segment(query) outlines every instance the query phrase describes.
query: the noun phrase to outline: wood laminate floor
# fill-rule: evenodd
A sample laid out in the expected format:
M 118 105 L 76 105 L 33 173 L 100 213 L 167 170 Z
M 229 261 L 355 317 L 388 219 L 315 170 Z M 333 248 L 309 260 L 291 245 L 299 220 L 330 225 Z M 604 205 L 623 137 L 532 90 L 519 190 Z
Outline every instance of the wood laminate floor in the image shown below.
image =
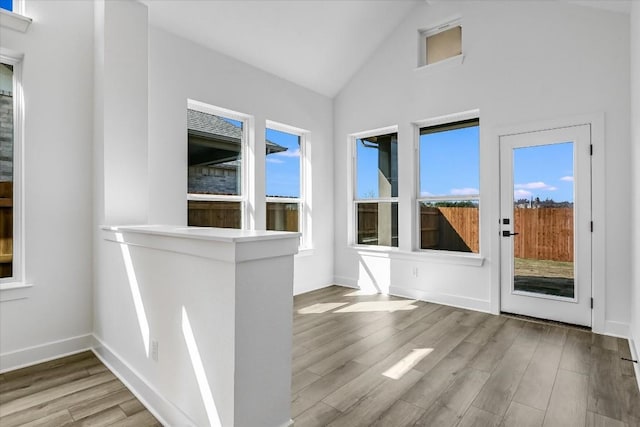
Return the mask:
M 25 426 L 93 426 L 126 426 L 135 427 L 160 426 L 160 424 L 133 395 L 96 357 L 92 352 L 88 351 L 71 356 L 9 372 L 0 375 L 0 427 Z
M 363 296 L 351 289 L 335 286 L 294 297 L 294 320 L 292 398 L 292 414 L 296 426 L 515 426 L 519 427 L 538 426 L 640 427 L 640 398 L 632 364 L 620 358 L 631 358 L 627 341 L 573 328 L 492 315 L 429 303 L 379 295 Z
M 294 297 L 292 380 L 292 414 L 296 427 L 315 426 L 514 426 L 518 427 L 537 426 L 640 427 L 640 398 L 632 364 L 620 358 L 631 358 L 627 341 L 582 330 L 380 295 L 360 295 L 352 289 L 335 286 Z M 0 426 L 159 426 L 158 422 L 125 387 L 90 351 L 80 354 L 0 375 Z

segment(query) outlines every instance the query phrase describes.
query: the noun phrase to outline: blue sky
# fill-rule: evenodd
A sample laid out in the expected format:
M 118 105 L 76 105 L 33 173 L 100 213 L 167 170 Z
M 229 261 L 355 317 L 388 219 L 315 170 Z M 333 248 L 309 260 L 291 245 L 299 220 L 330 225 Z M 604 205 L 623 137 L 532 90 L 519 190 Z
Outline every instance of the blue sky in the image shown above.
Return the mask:
M 423 135 L 420 138 L 420 168 L 419 191 L 422 196 L 462 196 L 479 194 L 479 126 Z M 538 197 L 542 200 L 549 198 L 557 202 L 573 201 L 573 143 L 562 143 L 542 146 L 521 148 L 514 151 L 514 200 L 525 198 L 529 199 Z M 378 189 L 377 150 L 363 147 L 358 141 L 357 152 L 357 197 L 362 199 L 379 197 Z
M 266 160 L 266 196 L 294 197 L 300 197 L 300 155 L 299 136 L 271 129 L 266 129 L 266 139 L 279 145 L 287 147 L 286 151 L 267 155 Z
M 12 11 L 12 0 L 0 0 L 0 8 Z

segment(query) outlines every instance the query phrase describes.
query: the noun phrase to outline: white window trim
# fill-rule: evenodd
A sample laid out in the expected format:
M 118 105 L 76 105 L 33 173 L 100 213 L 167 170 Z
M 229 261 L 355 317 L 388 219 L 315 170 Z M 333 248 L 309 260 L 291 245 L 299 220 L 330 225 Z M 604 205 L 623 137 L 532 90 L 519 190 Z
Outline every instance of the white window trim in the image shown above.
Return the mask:
M 206 113 L 242 122 L 242 129 L 241 184 L 241 195 L 213 195 L 205 194 L 187 193 L 187 200 L 208 201 L 241 202 L 241 229 L 255 229 L 255 224 L 251 223 L 254 216 L 248 212 L 249 205 L 254 206 L 250 201 L 255 199 L 255 191 L 252 179 L 252 167 L 255 162 L 253 151 L 249 148 L 255 145 L 253 142 L 254 117 L 246 114 L 208 104 L 198 101 L 187 99 L 187 108 Z
M 418 59 L 417 70 L 423 70 L 437 68 L 442 68 L 444 64 L 449 66 L 462 64 L 464 60 L 464 31 L 462 32 L 461 41 L 461 49 L 462 53 L 458 55 L 430 64 L 427 64 L 426 51 L 426 39 L 436 34 L 440 33 L 457 26 L 462 27 L 462 19 L 460 16 L 448 19 L 440 24 L 418 30 Z
M 25 259 L 25 233 L 24 186 L 24 94 L 22 84 L 22 58 L 17 56 L 9 55 L 4 51 L 0 49 L 0 62 L 13 66 L 13 102 L 14 110 L 13 125 L 14 129 L 13 152 L 13 256 L 12 277 L 0 279 L 0 290 L 5 291 L 31 287 L 26 282 Z
M 460 196 L 454 195 L 422 196 L 420 193 L 420 132 L 421 128 L 436 126 L 468 120 L 476 119 L 480 120 L 480 113 L 479 109 L 475 109 L 462 112 L 444 115 L 412 122 L 414 126 L 415 142 L 415 162 L 414 167 L 416 172 L 415 177 L 416 200 L 414 208 L 416 213 L 415 216 L 415 223 L 413 227 L 415 238 L 415 246 L 414 251 L 419 253 L 445 257 L 449 256 L 461 259 L 461 257 L 471 259 L 478 258 L 482 265 L 482 224 L 480 220 L 482 207 L 481 200 L 481 188 L 477 195 L 468 195 Z M 479 253 L 473 253 L 435 249 L 422 249 L 420 240 L 421 236 L 420 225 L 420 203 L 425 201 L 429 202 L 448 201 L 477 201 L 479 219 L 478 223 Z
M 357 170 L 357 150 L 356 141 L 363 138 L 394 133 L 399 133 L 399 125 L 393 125 L 355 133 L 349 135 L 348 140 L 349 159 L 347 171 L 350 182 L 348 186 L 347 196 L 349 201 L 348 218 L 347 243 L 349 247 L 365 250 L 386 251 L 399 251 L 397 247 L 377 245 L 363 245 L 357 243 L 357 204 L 362 203 L 375 203 L 382 202 L 399 204 L 399 197 L 380 198 L 372 199 L 359 199 L 356 197 L 357 193 L 357 180 L 356 176 Z
M 5 9 L 0 9 L 0 27 L 14 30 L 19 32 L 26 33 L 33 20 L 25 15 L 25 4 L 24 0 L 13 0 L 13 11 L 9 11 Z
M 299 204 L 299 232 L 301 233 L 300 244 L 300 250 L 309 250 L 313 249 L 311 203 L 312 199 L 311 176 L 311 162 L 310 131 L 270 120 L 266 120 L 265 124 L 265 128 L 298 136 L 300 144 L 300 197 L 296 198 L 274 197 L 265 197 L 265 202 L 274 203 L 295 203 Z

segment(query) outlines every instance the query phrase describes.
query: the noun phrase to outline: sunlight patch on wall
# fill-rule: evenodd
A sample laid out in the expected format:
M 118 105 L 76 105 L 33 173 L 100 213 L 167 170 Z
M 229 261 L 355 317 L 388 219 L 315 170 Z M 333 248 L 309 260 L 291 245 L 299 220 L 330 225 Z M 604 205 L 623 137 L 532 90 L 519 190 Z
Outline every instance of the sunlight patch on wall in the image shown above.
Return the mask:
M 125 242 L 122 233 L 115 233 L 117 243 L 119 243 L 128 279 L 130 289 L 132 296 L 140 330 L 147 358 L 149 357 L 149 352 L 150 330 L 136 275 L 128 245 Z
M 432 352 L 434 348 L 422 348 L 418 349 L 414 349 L 406 356 L 397 363 L 382 374 L 382 375 L 392 379 L 397 380 L 401 378 L 422 360 Z
M 210 426 L 217 427 L 222 425 L 219 416 L 206 374 L 202 360 L 192 328 L 184 305 L 182 308 L 182 330 L 196 378 L 203 403 L 206 411 Z

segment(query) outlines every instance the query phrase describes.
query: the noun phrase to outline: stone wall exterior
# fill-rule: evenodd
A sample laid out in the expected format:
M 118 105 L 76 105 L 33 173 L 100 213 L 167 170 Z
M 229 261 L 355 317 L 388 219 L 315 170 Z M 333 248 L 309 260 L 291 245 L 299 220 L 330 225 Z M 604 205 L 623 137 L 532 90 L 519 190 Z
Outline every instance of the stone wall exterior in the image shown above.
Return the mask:
M 188 168 L 188 193 L 209 194 L 239 195 L 240 191 L 238 179 L 238 168 L 235 166 L 221 166 L 217 167 L 213 166 L 192 166 Z
M 2 91 L 0 93 L 0 182 L 7 181 L 13 181 L 13 99 L 10 93 Z

